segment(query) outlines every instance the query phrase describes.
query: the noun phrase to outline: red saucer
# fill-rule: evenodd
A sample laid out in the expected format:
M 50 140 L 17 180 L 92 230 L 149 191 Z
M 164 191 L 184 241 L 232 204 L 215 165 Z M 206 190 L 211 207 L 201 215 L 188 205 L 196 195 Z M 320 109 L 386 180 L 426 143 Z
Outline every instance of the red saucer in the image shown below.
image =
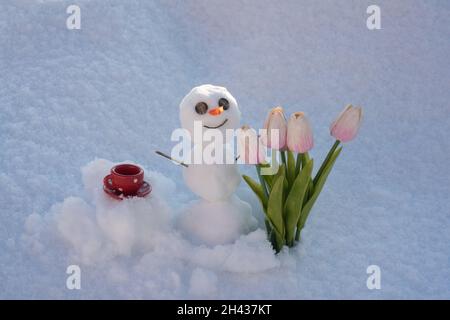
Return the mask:
M 138 191 L 133 195 L 129 195 L 125 196 L 122 191 L 118 189 L 114 189 L 111 187 L 111 174 L 108 175 L 103 178 L 103 188 L 104 192 L 113 198 L 119 200 L 123 200 L 124 198 L 141 197 L 145 197 L 151 193 L 152 189 L 151 185 L 148 182 L 144 181 Z

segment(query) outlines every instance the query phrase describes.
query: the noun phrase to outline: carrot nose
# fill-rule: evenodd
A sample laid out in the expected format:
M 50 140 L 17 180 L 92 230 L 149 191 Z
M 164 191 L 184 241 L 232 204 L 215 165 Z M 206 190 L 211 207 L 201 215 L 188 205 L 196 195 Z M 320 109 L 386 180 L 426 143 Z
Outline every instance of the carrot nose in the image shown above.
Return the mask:
M 217 116 L 221 114 L 224 110 L 223 107 L 217 107 L 213 109 L 208 112 L 210 115 Z

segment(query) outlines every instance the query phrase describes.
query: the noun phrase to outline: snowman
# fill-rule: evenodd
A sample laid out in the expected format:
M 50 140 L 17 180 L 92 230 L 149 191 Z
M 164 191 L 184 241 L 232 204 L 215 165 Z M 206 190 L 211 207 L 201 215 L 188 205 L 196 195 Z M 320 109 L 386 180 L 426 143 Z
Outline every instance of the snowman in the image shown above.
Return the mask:
M 230 94 L 226 88 L 212 85 L 203 85 L 194 88 L 184 97 L 180 104 L 180 119 L 182 128 L 189 132 L 193 147 L 189 156 L 188 166 L 183 168 L 183 177 L 188 188 L 200 198 L 187 206 L 183 211 L 178 220 L 180 229 L 194 242 L 213 246 L 221 244 L 231 243 L 241 236 L 256 229 L 257 223 L 251 212 L 251 208 L 249 204 L 241 200 L 234 194 L 241 180 L 237 165 L 234 161 L 235 157 L 233 148 L 226 142 L 218 144 L 204 143 L 203 137 L 216 134 L 220 131 L 222 137 L 226 137 L 226 129 L 237 130 L 240 126 L 240 118 L 241 114 L 235 98 Z M 203 161 L 199 163 L 193 159 L 195 152 L 203 152 L 207 147 L 211 153 L 211 144 L 214 149 L 212 153 L 220 152 L 224 161 L 220 163 Z M 204 135 L 199 135 L 196 131 L 200 125 Z M 225 161 L 227 159 L 233 159 L 233 161 Z

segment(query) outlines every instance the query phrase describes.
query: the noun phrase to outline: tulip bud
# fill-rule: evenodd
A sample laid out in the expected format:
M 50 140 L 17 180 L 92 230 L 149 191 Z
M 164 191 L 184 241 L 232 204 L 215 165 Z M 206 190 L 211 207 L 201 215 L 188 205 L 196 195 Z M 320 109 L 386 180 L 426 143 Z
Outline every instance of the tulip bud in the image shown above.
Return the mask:
M 247 164 L 259 164 L 264 162 L 265 158 L 265 150 L 255 129 L 251 128 L 248 126 L 244 126 L 237 131 L 238 144 L 239 160 Z
M 287 126 L 286 119 L 284 115 L 282 107 L 276 107 L 271 110 L 268 115 L 264 124 L 265 132 L 261 136 L 262 143 L 268 147 L 277 150 L 281 150 L 285 148 L 286 144 Z
M 292 114 L 288 122 L 287 137 L 287 145 L 289 150 L 293 152 L 300 153 L 305 153 L 312 149 L 313 145 L 313 135 L 311 127 L 308 121 L 303 112 L 297 112 Z
M 352 105 L 348 105 L 341 113 L 335 121 L 331 124 L 330 129 L 330 134 L 338 140 L 344 143 L 350 141 L 355 138 L 357 134 L 361 124 L 362 116 L 362 107 L 353 107 Z

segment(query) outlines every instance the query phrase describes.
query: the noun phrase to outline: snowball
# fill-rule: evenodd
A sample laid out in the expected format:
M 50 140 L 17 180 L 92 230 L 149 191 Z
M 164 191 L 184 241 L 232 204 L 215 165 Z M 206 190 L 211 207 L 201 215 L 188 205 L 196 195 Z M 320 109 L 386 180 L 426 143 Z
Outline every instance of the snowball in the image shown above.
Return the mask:
M 202 85 L 192 89 L 182 100 L 180 104 L 180 119 L 182 127 L 190 132 L 191 137 L 194 143 L 199 143 L 202 139 L 194 139 L 197 138 L 194 134 L 194 121 L 201 121 L 204 126 L 215 127 L 226 121 L 220 128 L 214 129 L 220 131 L 225 137 L 225 129 L 237 129 L 240 124 L 241 113 L 235 98 L 230 93 L 226 88 L 212 85 Z M 229 104 L 229 108 L 219 115 L 212 115 L 207 112 L 215 108 L 219 107 L 219 100 L 222 98 L 228 99 Z M 207 104 L 208 108 L 204 114 L 200 114 L 196 112 L 196 106 L 198 102 L 203 102 Z
M 204 199 L 210 201 L 224 201 L 230 198 L 240 184 L 241 178 L 237 164 L 190 164 L 187 168 L 183 167 L 183 177 L 186 184 L 192 192 Z M 224 158 L 228 154 L 232 155 L 227 157 L 233 159 L 236 157 L 228 145 L 223 146 L 224 154 Z M 200 146 L 195 146 L 192 152 L 192 154 L 196 153 L 195 149 L 200 149 Z
M 217 275 L 213 272 L 201 268 L 197 268 L 193 270 L 190 280 L 189 294 L 198 297 L 208 298 L 212 298 L 216 293 L 218 289 L 217 286 L 218 280 Z
M 211 246 L 221 244 L 232 243 L 242 235 L 250 232 L 256 229 L 257 223 L 256 219 L 251 214 L 251 207 L 234 195 L 229 201 L 219 202 L 212 202 L 201 200 L 192 202 L 180 216 L 179 221 L 179 226 L 188 237 L 195 243 L 203 243 Z

